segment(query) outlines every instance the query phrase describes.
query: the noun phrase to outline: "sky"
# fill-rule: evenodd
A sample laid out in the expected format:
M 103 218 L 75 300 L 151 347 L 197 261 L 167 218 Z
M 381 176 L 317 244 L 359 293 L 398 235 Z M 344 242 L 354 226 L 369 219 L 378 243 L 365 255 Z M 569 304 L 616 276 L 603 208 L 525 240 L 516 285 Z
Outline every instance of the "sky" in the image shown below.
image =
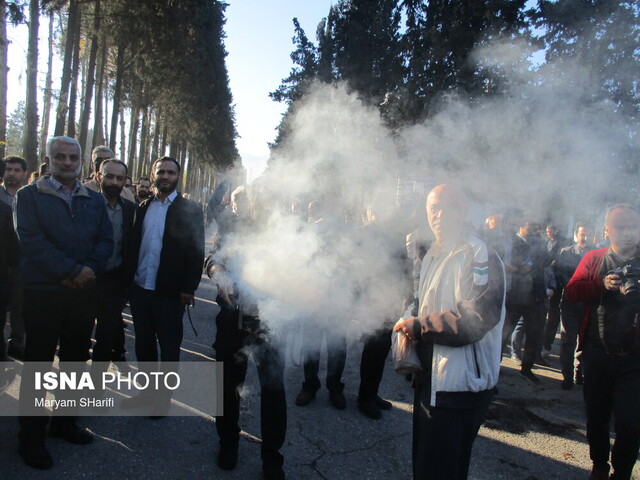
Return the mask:
M 293 65 L 289 55 L 294 48 L 292 41 L 294 30 L 292 19 L 296 16 L 309 38 L 315 41 L 316 27 L 323 17 L 327 17 L 330 7 L 336 1 L 326 0 L 230 0 L 227 9 L 226 38 L 225 43 L 228 53 L 227 64 L 235 109 L 238 134 L 237 145 L 247 171 L 248 181 L 257 177 L 265 167 L 269 152 L 267 143 L 275 139 L 277 127 L 286 108 L 285 104 L 272 101 L 267 94 L 278 87 L 282 79 L 287 77 Z

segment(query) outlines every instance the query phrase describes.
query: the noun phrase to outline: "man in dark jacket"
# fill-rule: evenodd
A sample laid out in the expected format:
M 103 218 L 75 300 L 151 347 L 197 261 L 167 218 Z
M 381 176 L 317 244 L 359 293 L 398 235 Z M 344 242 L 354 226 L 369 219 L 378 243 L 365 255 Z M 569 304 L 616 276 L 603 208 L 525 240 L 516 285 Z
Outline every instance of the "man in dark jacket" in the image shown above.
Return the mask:
M 574 386 L 574 366 L 576 345 L 583 312 L 583 305 L 569 302 L 564 294 L 564 288 L 574 273 L 580 262 L 586 253 L 593 249 L 592 241 L 593 235 L 593 230 L 583 222 L 578 222 L 574 231 L 576 244 L 561 249 L 558 255 L 555 269 L 556 285 L 556 296 L 561 296 L 560 308 L 561 312 L 561 327 L 560 362 L 563 376 L 562 389 L 569 390 Z M 579 362 L 575 369 L 575 382 L 582 385 L 582 370 Z
M 100 298 L 96 329 L 96 342 L 94 346 L 92 358 L 93 362 L 106 362 L 100 364 L 100 368 L 91 368 L 94 373 L 105 371 L 110 361 L 118 362 L 119 368 L 124 368 L 120 362 L 125 362 L 124 335 L 122 312 L 127 299 L 129 290 L 125 272 L 129 270 L 131 234 L 134 219 L 135 205 L 121 196 L 128 170 L 125 164 L 119 160 L 109 159 L 101 164 L 100 171 L 96 173 L 96 180 L 104 197 L 108 215 L 111 222 L 113 231 L 114 249 L 105 270 L 97 276 Z
M 584 373 L 584 396 L 587 420 L 587 436 L 593 465 L 590 480 L 630 480 L 640 448 L 640 327 L 640 286 L 637 279 L 614 270 L 628 266 L 638 271 L 640 267 L 640 212 L 635 206 L 619 204 L 610 208 L 606 216 L 605 232 L 611 243 L 611 247 L 589 251 L 581 261 L 565 289 L 565 295 L 569 301 L 582 302 L 585 307 L 580 333 L 579 349 L 582 349 L 582 361 Z M 614 420 L 615 439 L 612 450 L 610 444 L 610 425 L 612 415 Z M 609 477 L 609 452 L 614 473 Z
M 58 342 L 61 368 L 65 368 L 67 362 L 83 362 L 87 360 L 93 322 L 95 317 L 96 277 L 105 267 L 113 249 L 112 229 L 106 211 L 103 197 L 81 185 L 77 180 L 82 164 L 80 147 L 77 141 L 68 137 L 52 137 L 47 143 L 47 159 L 51 169 L 51 177 L 43 178 L 17 192 L 14 208 L 14 222 L 22 251 L 20 270 L 25 288 L 24 314 L 26 329 L 25 363 L 20 392 L 20 453 L 27 464 L 35 468 L 48 469 L 54 463 L 45 446 L 46 430 L 48 419 L 44 414 L 33 416 L 33 410 L 26 410 L 30 403 L 32 408 L 35 396 L 35 374 L 29 362 L 52 362 Z M 91 432 L 77 426 L 73 416 L 54 416 L 49 427 L 49 436 L 62 438 L 73 444 L 89 444 L 93 439 Z M 58 400 L 71 393 L 60 390 L 57 394 Z
M 158 362 L 158 343 L 160 348 L 160 361 L 165 362 L 179 362 L 183 331 L 182 319 L 185 306 L 194 306 L 194 294 L 200 282 L 204 257 L 204 224 L 202 210 L 196 203 L 185 199 L 176 190 L 180 175 L 180 164 L 172 157 L 162 157 L 155 161 L 152 167 L 152 177 L 157 193 L 138 207 L 132 237 L 132 265 L 135 269 L 130 300 L 136 338 L 135 345 L 137 361 L 142 362 Z M 139 395 L 131 406 L 150 402 L 150 396 Z M 151 415 L 158 418 L 163 415 Z

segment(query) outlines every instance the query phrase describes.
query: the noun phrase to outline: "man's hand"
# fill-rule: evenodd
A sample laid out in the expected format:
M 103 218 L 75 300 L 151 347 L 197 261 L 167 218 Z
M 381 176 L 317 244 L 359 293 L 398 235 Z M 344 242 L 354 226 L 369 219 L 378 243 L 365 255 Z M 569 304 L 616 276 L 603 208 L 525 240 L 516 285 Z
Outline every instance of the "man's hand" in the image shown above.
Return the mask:
M 620 276 L 613 274 L 612 274 L 605 276 L 603 280 L 604 284 L 604 285 L 607 290 L 614 291 L 620 290 L 622 283 Z
M 83 267 L 79 274 L 73 279 L 73 283 L 75 286 L 75 288 L 82 288 L 95 281 L 96 277 L 94 271 L 90 267 L 84 266 Z
M 402 319 L 398 321 L 395 325 L 393 329 L 394 332 L 398 331 L 402 331 L 408 338 L 412 340 L 414 339 L 413 335 L 414 323 L 417 319 L 415 317 L 411 317 L 407 319 Z
M 194 295 L 186 294 L 188 293 L 182 293 L 181 291 L 180 296 L 180 300 L 182 305 L 185 306 L 194 306 L 195 304 L 195 300 Z

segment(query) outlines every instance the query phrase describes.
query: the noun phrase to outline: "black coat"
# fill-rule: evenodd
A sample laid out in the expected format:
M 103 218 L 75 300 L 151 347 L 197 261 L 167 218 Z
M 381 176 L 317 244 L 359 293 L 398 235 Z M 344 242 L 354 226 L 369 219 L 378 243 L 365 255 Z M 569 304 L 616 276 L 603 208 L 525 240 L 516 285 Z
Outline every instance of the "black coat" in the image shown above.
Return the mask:
M 202 210 L 198 204 L 184 198 L 179 193 L 168 209 L 165 222 L 165 226 L 155 291 L 162 296 L 179 297 L 180 292 L 193 295 L 199 284 L 201 278 L 204 255 L 204 222 Z M 140 204 L 137 210 L 132 235 L 131 244 L 130 279 L 133 280 L 137 268 L 142 236 L 143 222 L 150 203 L 156 197 L 151 197 Z

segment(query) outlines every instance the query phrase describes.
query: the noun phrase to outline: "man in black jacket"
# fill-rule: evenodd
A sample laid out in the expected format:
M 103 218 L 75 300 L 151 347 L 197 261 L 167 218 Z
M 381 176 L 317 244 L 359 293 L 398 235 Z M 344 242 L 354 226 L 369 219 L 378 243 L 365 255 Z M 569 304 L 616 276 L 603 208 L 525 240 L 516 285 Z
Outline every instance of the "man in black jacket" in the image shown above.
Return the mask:
M 131 237 L 135 210 L 135 205 L 121 196 L 128 170 L 124 163 L 115 159 L 108 159 L 101 164 L 100 171 L 96 173 L 96 179 L 104 197 L 108 215 L 112 224 L 114 243 L 114 250 L 107 264 L 106 270 L 97 275 L 97 282 L 99 294 L 99 307 L 97 316 L 96 337 L 92 358 L 94 362 L 124 361 L 124 332 L 122 316 L 122 312 L 128 296 L 128 285 L 125 279 L 125 272 L 129 270 Z M 106 371 L 107 363 L 101 363 L 99 368 L 93 367 L 93 373 Z
M 138 208 L 132 236 L 132 261 L 135 271 L 131 294 L 131 306 L 136 338 L 135 346 L 137 361 L 154 362 L 158 360 L 158 342 L 160 347 L 160 361 L 179 361 L 180 350 L 183 334 L 182 318 L 185 306 L 194 306 L 194 294 L 200 282 L 204 255 L 204 226 L 202 210 L 196 203 L 185 199 L 176 190 L 180 175 L 180 164 L 172 157 L 162 157 L 155 161 L 152 167 L 152 179 L 156 188 L 157 194 L 143 202 Z

